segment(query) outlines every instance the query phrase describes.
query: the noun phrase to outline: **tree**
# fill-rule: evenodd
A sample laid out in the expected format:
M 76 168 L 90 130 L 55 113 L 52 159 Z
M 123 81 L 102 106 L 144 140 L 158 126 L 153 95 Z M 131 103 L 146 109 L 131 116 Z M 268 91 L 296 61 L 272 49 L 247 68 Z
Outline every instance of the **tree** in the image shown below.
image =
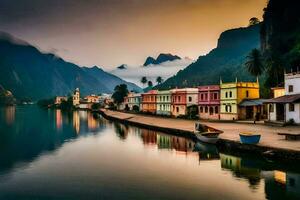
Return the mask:
M 157 84 L 161 84 L 163 81 L 162 77 L 160 76 L 158 76 L 156 80 Z
M 123 102 L 124 102 L 124 98 L 128 95 L 128 91 L 127 86 L 126 84 L 119 84 L 121 85 L 117 85 L 114 89 L 114 92 L 112 96 L 112 99 L 113 97 L 115 103 L 119 105 L 120 104 Z
M 246 61 L 245 65 L 249 73 L 254 76 L 260 76 L 264 71 L 264 66 L 262 57 L 259 50 L 257 49 L 253 49 L 247 57 L 247 61 Z
M 143 85 L 144 86 L 147 82 L 148 81 L 146 77 L 145 76 L 141 78 L 141 82 Z
M 251 18 L 250 18 L 249 22 L 249 26 L 255 25 L 261 22 L 260 21 L 258 18 L 254 17 L 253 17 Z
M 153 87 L 153 85 L 152 81 L 148 81 L 148 87 Z

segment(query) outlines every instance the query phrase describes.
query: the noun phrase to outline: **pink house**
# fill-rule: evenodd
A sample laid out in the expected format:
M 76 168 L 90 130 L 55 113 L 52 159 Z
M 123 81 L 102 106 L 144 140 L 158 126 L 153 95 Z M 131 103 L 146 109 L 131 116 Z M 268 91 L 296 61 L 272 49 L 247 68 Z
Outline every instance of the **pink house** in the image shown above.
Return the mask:
M 198 89 L 199 90 L 198 94 L 198 98 L 199 114 L 200 119 L 220 119 L 220 86 L 218 85 L 210 85 L 208 86 L 199 86 Z

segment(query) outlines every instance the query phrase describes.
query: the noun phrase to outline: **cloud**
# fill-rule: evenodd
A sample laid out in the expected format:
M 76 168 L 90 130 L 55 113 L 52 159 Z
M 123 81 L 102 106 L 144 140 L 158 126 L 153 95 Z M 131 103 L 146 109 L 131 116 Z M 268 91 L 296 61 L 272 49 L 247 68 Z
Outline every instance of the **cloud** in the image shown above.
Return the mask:
M 193 62 L 194 61 L 188 58 L 184 58 L 184 59 L 172 61 L 165 62 L 160 64 L 161 65 L 150 65 L 145 67 L 143 66 L 130 66 L 129 65 L 127 69 L 116 69 L 111 71 L 111 73 L 118 76 L 127 81 L 132 82 L 140 86 L 143 86 L 140 82 L 141 78 L 145 75 L 149 81 L 150 80 L 154 83 L 156 83 L 156 79 L 159 75 L 160 76 L 165 80 L 174 75 L 180 70 L 182 70 Z

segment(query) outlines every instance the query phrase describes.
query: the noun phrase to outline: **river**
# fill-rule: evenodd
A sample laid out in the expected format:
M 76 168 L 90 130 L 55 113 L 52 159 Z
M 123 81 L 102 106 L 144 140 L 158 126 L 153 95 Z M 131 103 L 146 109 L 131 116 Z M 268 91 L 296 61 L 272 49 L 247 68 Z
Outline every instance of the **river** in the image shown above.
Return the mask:
M 0 199 L 173 199 L 222 199 L 226 200 L 281 199 L 300 199 L 300 167 L 279 167 L 270 161 L 255 157 L 251 155 L 234 155 L 218 150 L 215 146 L 199 143 L 190 139 L 126 125 L 106 120 L 102 117 L 94 118 L 93 114 L 86 111 L 75 111 L 71 113 L 64 113 L 59 110 L 45 110 L 33 105 L 0 108 Z

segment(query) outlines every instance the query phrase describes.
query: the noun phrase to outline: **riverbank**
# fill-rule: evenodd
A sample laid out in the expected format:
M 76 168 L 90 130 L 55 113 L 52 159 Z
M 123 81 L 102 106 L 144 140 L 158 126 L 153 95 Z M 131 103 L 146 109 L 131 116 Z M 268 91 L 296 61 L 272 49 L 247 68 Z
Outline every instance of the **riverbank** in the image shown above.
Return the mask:
M 295 132 L 300 133 L 300 126 L 280 127 L 274 127 L 261 124 L 248 124 L 216 122 L 208 122 L 204 121 L 201 123 L 224 132 L 220 136 L 220 141 L 218 142 L 218 146 L 229 151 L 233 151 L 237 150 L 241 152 L 249 152 L 255 154 L 259 154 L 265 157 L 276 159 L 288 159 L 292 161 L 300 161 L 300 141 L 291 141 L 285 140 L 283 136 L 279 136 L 277 132 Z M 189 120 L 169 118 L 165 118 L 161 117 L 127 113 L 103 109 L 99 111 L 105 118 L 142 127 L 177 135 L 195 138 L 194 133 L 194 125 L 197 120 Z M 262 135 L 260 143 L 256 145 L 246 145 L 239 142 L 239 132 L 256 132 Z

